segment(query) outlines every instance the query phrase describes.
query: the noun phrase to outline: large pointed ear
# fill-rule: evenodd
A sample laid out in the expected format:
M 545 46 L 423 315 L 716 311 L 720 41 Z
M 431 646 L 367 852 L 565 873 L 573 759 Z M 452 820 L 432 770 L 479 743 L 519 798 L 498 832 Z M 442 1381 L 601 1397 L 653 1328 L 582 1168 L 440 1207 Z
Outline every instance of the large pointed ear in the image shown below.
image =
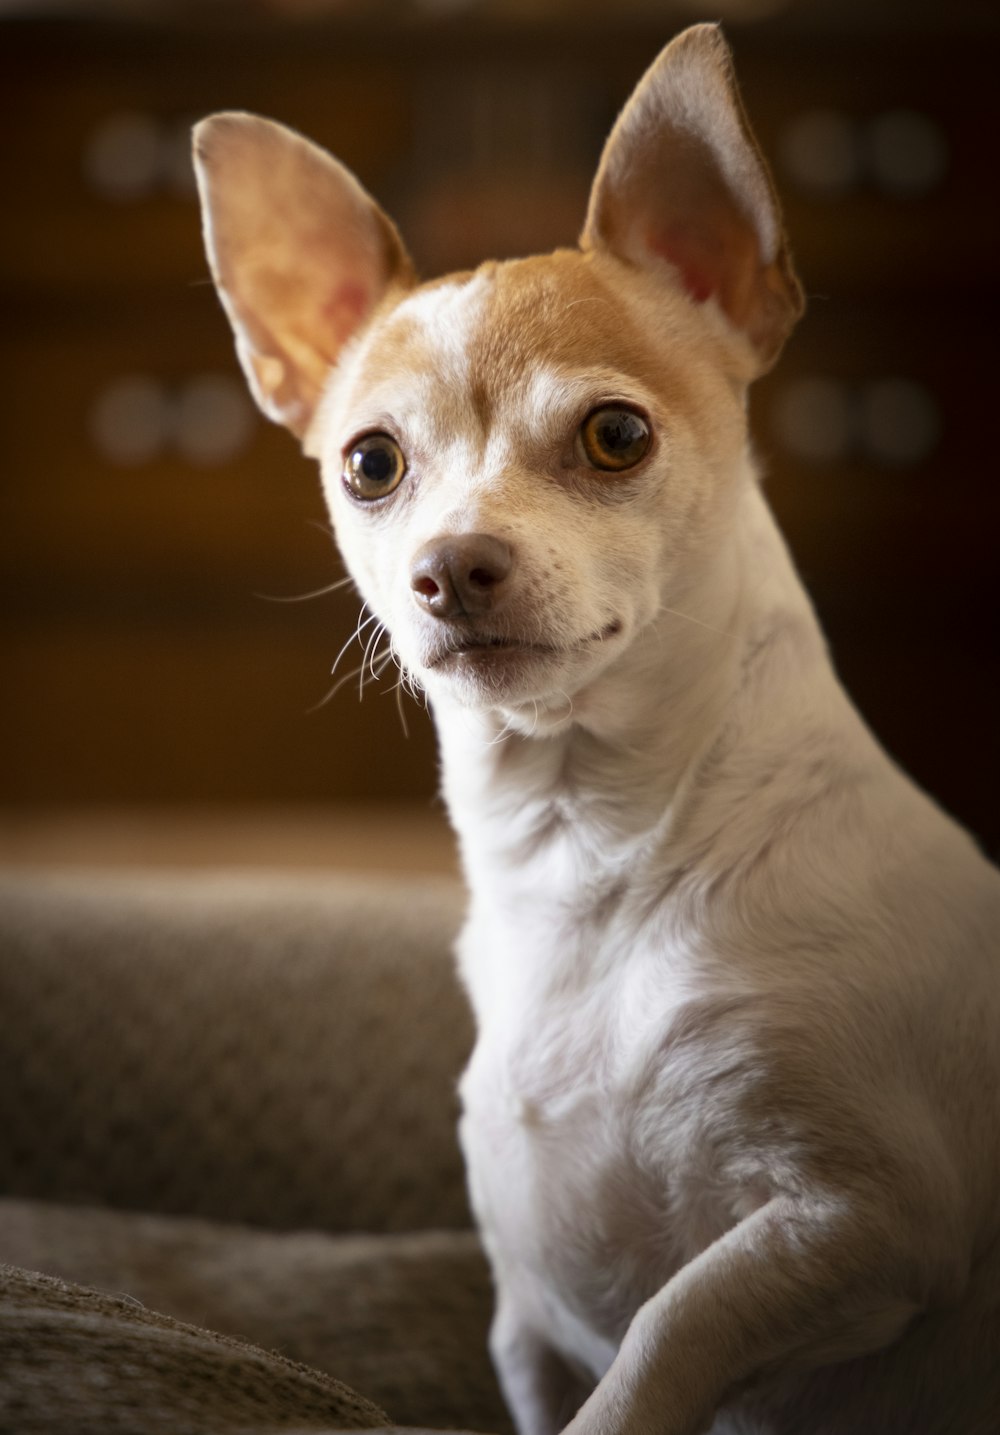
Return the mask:
M 323 151 L 283 126 L 248 114 L 224 112 L 202 121 L 194 130 L 194 160 L 202 206 L 205 241 L 212 274 L 235 333 L 238 354 L 254 397 L 265 414 L 302 437 L 306 434 L 325 381 L 346 341 L 360 328 L 390 286 L 413 284 L 413 269 L 394 226 L 348 170 Z
M 783 232 L 780 210 L 770 176 L 745 116 L 735 83 L 730 52 L 717 26 L 707 24 L 690 27 L 667 46 L 640 82 L 609 136 L 593 187 L 582 245 L 611 251 L 627 261 L 650 269 L 670 264 L 690 297 L 699 303 L 714 299 L 734 326 L 746 333 L 758 355 L 760 373 L 773 363 L 804 305 Z

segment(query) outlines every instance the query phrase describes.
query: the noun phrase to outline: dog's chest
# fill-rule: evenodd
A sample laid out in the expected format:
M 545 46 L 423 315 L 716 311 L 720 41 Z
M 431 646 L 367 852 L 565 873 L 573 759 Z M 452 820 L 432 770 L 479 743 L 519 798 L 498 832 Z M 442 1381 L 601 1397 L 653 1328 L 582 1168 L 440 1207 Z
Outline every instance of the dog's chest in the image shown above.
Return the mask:
M 542 996 L 527 983 L 515 996 L 516 1020 L 480 1014 L 480 1039 L 462 1083 L 462 1137 L 476 1214 L 500 1282 L 526 1315 L 557 1345 L 601 1374 L 611 1359 L 636 1309 L 682 1264 L 729 1225 L 734 1217 L 708 1168 L 698 1106 L 690 1094 L 698 1085 L 698 1053 L 669 1056 L 675 1015 L 690 1004 L 659 989 L 638 970 L 632 981 L 615 975 L 589 987 Z

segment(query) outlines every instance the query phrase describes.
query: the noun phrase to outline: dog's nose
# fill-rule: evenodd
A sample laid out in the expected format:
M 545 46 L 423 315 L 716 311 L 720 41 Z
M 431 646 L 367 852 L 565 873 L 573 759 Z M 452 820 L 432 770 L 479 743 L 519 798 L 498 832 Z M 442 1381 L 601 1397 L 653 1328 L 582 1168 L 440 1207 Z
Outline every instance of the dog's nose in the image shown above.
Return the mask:
M 411 587 L 417 601 L 426 612 L 443 619 L 477 615 L 495 607 L 513 567 L 513 555 L 509 546 L 498 538 L 485 534 L 466 534 L 438 538 L 424 545 L 417 554 L 411 567 Z

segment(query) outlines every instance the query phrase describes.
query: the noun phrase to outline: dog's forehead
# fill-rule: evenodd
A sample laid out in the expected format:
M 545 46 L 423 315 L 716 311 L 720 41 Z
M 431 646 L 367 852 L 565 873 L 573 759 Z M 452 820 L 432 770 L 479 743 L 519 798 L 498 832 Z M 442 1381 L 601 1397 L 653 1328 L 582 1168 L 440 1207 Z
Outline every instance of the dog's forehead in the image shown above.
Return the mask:
M 485 270 L 452 276 L 418 286 L 398 304 L 389 321 L 389 335 L 395 342 L 457 358 L 467 351 L 490 303 L 494 283 L 489 271 Z
M 599 367 L 627 372 L 644 367 L 640 339 L 618 297 L 595 276 L 583 255 L 566 252 L 540 258 L 485 265 L 478 270 L 421 286 L 401 301 L 384 320 L 370 355 L 372 366 L 394 382 L 442 385 L 480 409 L 498 410 L 511 398 L 520 402 L 543 372 L 571 377 Z

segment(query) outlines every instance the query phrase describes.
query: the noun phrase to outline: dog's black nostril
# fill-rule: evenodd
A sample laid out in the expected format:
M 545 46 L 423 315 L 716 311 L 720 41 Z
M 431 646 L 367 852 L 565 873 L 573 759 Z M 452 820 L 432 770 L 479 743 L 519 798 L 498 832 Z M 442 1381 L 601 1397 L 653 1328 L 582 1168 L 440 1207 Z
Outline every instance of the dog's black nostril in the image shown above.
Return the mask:
M 503 586 L 513 568 L 513 554 L 508 544 L 488 534 L 465 534 L 444 537 L 425 544 L 415 557 L 411 570 L 411 588 L 417 601 L 427 612 L 444 619 L 472 616 L 496 607 L 502 599 Z

